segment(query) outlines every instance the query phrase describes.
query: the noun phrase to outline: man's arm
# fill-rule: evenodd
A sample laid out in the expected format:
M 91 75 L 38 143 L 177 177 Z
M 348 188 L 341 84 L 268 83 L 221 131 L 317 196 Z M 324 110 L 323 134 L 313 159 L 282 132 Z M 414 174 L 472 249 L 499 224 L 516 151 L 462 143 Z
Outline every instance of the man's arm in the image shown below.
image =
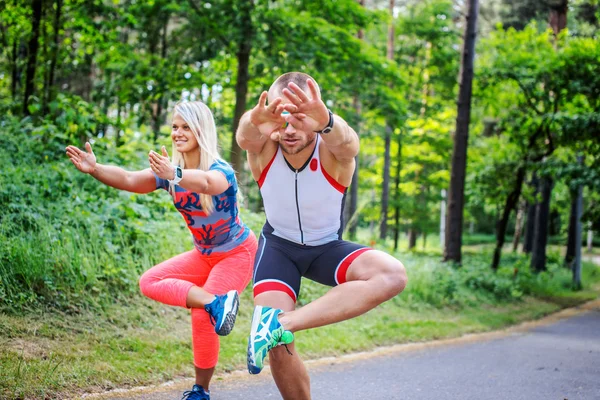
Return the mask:
M 342 162 L 352 160 L 359 153 L 359 139 L 357 133 L 349 126 L 345 120 L 334 114 L 334 122 L 332 130 L 326 134 L 320 134 L 327 148 L 337 160 Z
M 236 139 L 240 147 L 250 153 L 259 154 L 263 151 L 265 144 L 270 137 L 275 134 L 285 121 L 281 114 L 284 109 L 281 98 L 275 98 L 267 107 L 266 104 L 268 94 L 265 90 L 260 96 L 258 104 L 251 110 L 243 115 L 240 121 L 236 134 Z
M 261 153 L 268 138 L 267 136 L 262 135 L 260 131 L 251 121 L 251 116 L 252 110 L 247 112 L 241 117 L 236 134 L 236 140 L 241 149 L 245 150 L 251 153 L 257 154 Z

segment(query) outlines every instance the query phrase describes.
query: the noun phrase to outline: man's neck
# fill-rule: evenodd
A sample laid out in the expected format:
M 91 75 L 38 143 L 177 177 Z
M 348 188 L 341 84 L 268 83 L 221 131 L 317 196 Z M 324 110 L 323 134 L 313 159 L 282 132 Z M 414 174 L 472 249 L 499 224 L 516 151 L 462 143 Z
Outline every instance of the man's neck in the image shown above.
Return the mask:
M 297 153 L 292 155 L 282 151 L 284 157 L 287 161 L 293 168 L 297 170 L 301 168 L 307 162 L 309 157 L 312 155 L 318 141 L 315 137 L 315 140 L 309 145 Z

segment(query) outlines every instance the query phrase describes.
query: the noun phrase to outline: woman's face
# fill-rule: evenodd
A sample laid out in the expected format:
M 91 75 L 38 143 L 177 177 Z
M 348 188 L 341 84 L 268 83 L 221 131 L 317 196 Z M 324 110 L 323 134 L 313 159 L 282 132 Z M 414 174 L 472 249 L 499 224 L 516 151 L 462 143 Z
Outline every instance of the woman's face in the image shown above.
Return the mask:
M 172 131 L 171 136 L 174 144 L 177 150 L 181 153 L 186 153 L 199 148 L 199 145 L 194 134 L 191 129 L 182 117 L 176 114 L 175 114 L 172 121 Z

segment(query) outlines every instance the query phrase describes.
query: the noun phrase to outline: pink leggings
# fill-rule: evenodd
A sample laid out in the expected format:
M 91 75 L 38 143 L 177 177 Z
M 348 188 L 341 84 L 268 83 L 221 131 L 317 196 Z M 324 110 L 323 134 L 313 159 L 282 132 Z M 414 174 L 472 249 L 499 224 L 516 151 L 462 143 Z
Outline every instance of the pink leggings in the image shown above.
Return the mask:
M 234 249 L 226 253 L 219 253 L 205 257 L 196 249 L 180 254 L 153 267 L 144 273 L 139 281 L 141 292 L 146 296 L 154 300 L 170 305 L 187 308 L 186 303 L 188 292 L 194 285 L 200 287 L 212 294 L 223 294 L 234 289 L 241 293 L 248 284 L 252 276 L 254 258 L 257 248 L 256 238 L 251 231 L 249 236 L 244 242 Z M 219 339 L 210 320 L 208 313 L 202 308 L 192 308 L 191 312 L 192 318 L 192 338 L 195 367 L 206 369 L 215 367 L 218 361 L 219 345 Z

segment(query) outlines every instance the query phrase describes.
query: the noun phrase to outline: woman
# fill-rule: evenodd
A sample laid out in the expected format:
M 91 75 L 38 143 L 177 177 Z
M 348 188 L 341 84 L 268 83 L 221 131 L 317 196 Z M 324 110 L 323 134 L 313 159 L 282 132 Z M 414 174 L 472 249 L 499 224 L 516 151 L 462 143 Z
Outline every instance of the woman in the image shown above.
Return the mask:
M 219 344 L 218 335 L 227 335 L 233 328 L 239 304 L 238 292 L 242 292 L 251 279 L 254 257 L 257 247 L 256 238 L 249 228 L 243 224 L 239 217 L 236 197 L 238 189 L 234 171 L 218 154 L 216 127 L 212 114 L 206 105 L 200 102 L 185 102 L 177 105 L 174 110 L 171 135 L 173 160 L 169 161 L 166 149 L 162 146 L 162 155 L 153 151 L 149 153 L 150 168 L 140 171 L 130 172 L 117 167 L 98 164 L 89 142 L 85 144 L 86 152 L 69 145 L 65 151 L 72 162 L 79 170 L 112 187 L 136 193 L 148 193 L 160 188 L 169 191 L 173 198 L 175 206 L 183 216 L 193 236 L 195 249 L 176 256 L 148 270 L 140 279 L 140 287 L 143 294 L 162 303 L 191 309 L 194 359 L 196 382 L 191 391 L 185 391 L 183 398 L 188 400 L 209 399 L 209 384 L 218 360 Z

